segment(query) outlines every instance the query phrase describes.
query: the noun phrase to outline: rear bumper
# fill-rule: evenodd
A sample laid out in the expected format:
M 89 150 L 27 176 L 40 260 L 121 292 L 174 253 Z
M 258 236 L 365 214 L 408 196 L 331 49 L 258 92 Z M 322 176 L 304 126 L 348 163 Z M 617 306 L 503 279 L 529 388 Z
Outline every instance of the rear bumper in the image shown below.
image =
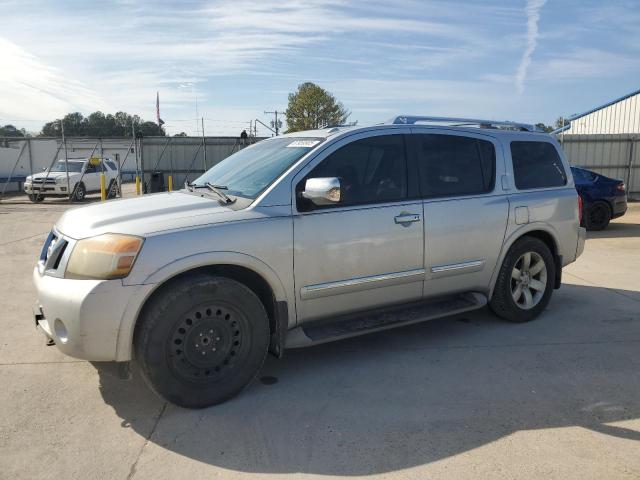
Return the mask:
M 612 218 L 618 218 L 622 216 L 626 213 L 627 209 L 627 200 L 626 196 L 622 197 L 615 197 L 612 202 Z
M 578 236 L 576 252 L 576 259 L 583 253 L 586 239 L 586 228 L 582 227 L 578 227 Z

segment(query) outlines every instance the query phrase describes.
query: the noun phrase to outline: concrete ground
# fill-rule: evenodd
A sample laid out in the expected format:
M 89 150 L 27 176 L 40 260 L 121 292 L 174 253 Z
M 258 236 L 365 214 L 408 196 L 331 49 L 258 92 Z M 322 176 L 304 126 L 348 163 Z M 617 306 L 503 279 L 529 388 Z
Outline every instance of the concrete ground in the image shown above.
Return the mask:
M 0 321 L 0 478 L 15 479 L 54 478 L 60 479 L 261 478 L 345 476 L 434 479 L 523 478 L 601 479 L 640 478 L 640 204 L 631 204 L 630 212 L 603 232 L 589 235 L 584 255 L 565 271 L 563 288 L 555 292 L 547 311 L 535 322 L 519 325 L 502 322 L 487 310 L 302 350 L 288 351 L 283 360 L 269 358 L 257 381 L 235 399 L 218 407 L 193 412 L 168 405 L 151 393 L 135 373 L 132 381 L 119 381 L 113 365 L 97 365 L 63 356 L 35 331 L 30 310 L 35 297 L 30 274 L 48 230 L 69 204 L 48 200 L 39 206 L 13 201 L 0 204 L 0 282 L 3 300 Z

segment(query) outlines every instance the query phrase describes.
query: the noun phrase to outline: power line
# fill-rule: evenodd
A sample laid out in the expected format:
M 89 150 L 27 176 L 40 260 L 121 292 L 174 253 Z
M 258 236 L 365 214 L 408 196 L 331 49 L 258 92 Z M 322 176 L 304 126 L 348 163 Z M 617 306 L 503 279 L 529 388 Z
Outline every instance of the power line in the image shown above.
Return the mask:
M 266 115 L 273 114 L 275 115 L 275 119 L 273 123 L 273 124 L 275 131 L 275 135 L 278 136 L 279 129 L 278 114 L 283 114 L 283 112 L 279 112 L 276 110 L 274 111 L 265 111 L 264 114 Z

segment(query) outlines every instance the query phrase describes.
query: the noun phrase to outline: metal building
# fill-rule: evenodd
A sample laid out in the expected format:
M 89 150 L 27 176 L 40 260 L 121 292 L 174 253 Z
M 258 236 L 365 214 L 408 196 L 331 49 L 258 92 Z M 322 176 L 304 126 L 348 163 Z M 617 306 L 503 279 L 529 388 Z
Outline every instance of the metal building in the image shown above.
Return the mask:
M 577 115 L 566 117 L 567 125 L 553 132 L 561 143 L 565 153 L 571 164 L 584 167 L 606 176 L 623 180 L 627 186 L 627 192 L 631 198 L 640 198 L 640 89 L 626 95 Z

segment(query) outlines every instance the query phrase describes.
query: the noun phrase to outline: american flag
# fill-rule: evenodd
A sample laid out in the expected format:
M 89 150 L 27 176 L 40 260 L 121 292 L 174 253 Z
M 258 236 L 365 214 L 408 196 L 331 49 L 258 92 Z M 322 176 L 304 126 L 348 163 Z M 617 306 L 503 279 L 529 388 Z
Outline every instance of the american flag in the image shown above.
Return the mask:
M 159 93 L 157 91 L 156 106 L 157 122 L 159 126 L 161 126 L 165 123 L 160 117 L 159 95 Z

